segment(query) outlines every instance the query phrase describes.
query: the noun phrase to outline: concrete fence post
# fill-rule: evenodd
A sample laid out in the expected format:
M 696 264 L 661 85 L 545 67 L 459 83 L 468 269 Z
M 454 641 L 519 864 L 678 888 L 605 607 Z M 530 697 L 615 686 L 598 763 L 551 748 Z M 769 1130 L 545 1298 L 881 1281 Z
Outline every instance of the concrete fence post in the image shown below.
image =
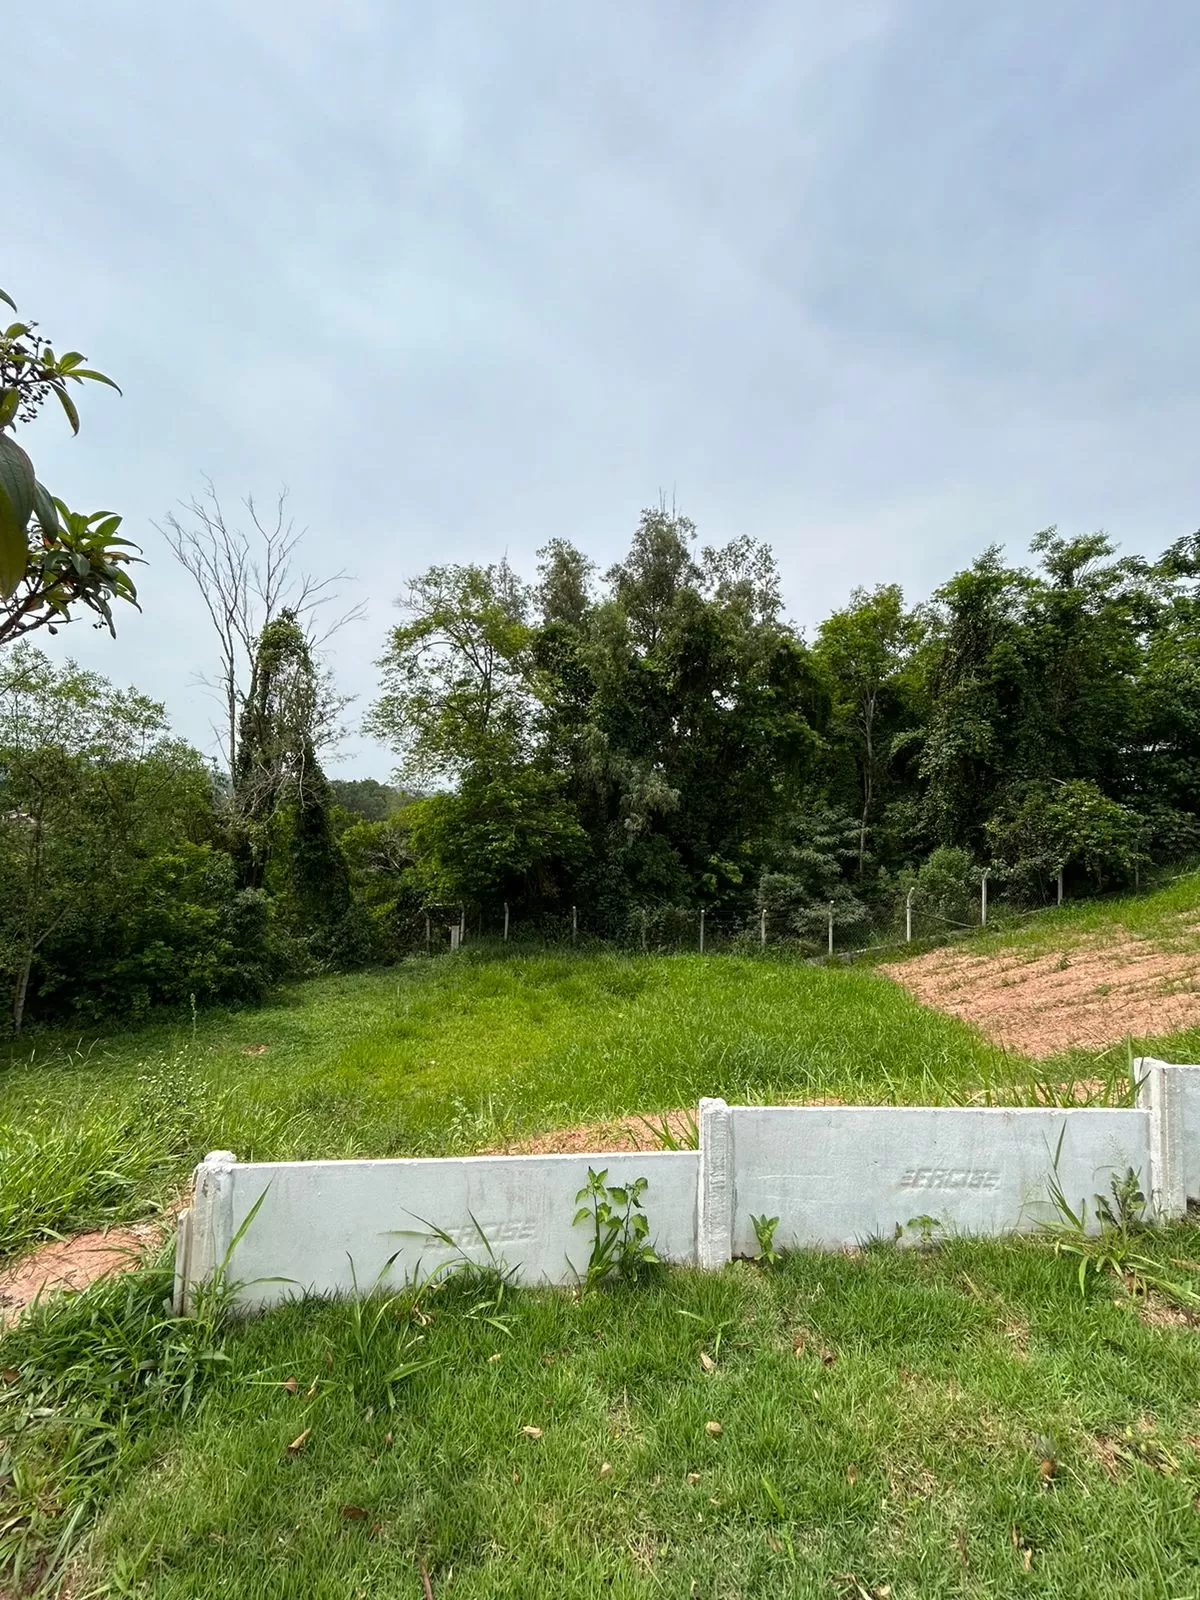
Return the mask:
M 701 909 L 699 915 L 699 953 L 703 955 L 705 946 L 705 910 Z
M 912 915 L 913 899 L 915 892 L 915 887 L 910 887 L 907 893 L 905 906 L 906 918 L 906 944 L 912 941 Z
M 506 901 L 504 905 L 503 941 L 507 944 L 509 936 L 509 924 L 510 916 L 509 903 Z
M 724 1099 L 705 1097 L 699 1102 L 699 1163 L 697 1249 L 698 1264 L 704 1268 L 720 1268 L 732 1259 L 734 1184 L 731 1113 Z
M 767 912 L 765 908 L 761 911 L 760 922 L 760 949 L 765 949 L 767 940 Z
M 828 910 L 828 955 L 832 957 L 834 950 L 834 915 L 835 903 L 830 900 Z
M 981 880 L 981 926 L 985 928 L 987 924 L 988 902 L 988 881 L 991 868 L 983 868 Z
M 189 1314 L 195 1309 L 195 1291 L 215 1274 L 222 1264 L 231 1246 L 233 1234 L 232 1217 L 233 1197 L 232 1170 L 237 1157 L 229 1151 L 216 1151 L 208 1154 L 194 1170 L 191 1208 L 180 1215 L 176 1246 L 174 1308 L 177 1314 Z
M 1153 1058 L 1136 1058 L 1133 1067 L 1139 1079 L 1138 1102 L 1150 1115 L 1150 1169 L 1145 1186 L 1151 1209 L 1161 1221 L 1184 1217 L 1187 1212 L 1185 1135 L 1183 1097 L 1183 1077 L 1180 1070 Z

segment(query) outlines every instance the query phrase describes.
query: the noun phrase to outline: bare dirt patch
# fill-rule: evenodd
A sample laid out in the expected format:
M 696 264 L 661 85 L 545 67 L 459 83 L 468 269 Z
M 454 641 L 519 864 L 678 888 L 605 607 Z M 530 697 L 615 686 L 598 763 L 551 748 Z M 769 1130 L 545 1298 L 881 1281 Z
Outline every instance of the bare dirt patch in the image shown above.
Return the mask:
M 633 1114 L 608 1120 L 547 1130 L 536 1134 L 517 1137 L 487 1147 L 479 1154 L 610 1154 L 631 1151 L 655 1152 L 669 1147 L 655 1132 L 666 1122 L 674 1139 L 685 1149 L 696 1137 L 696 1111 L 694 1107 L 653 1113 Z M 774 1102 L 781 1105 L 836 1106 L 846 1103 L 836 1095 Z
M 163 1229 L 159 1223 L 144 1223 L 102 1232 L 93 1232 L 46 1244 L 0 1271 L 0 1326 L 15 1319 L 37 1297 L 64 1290 L 79 1290 L 102 1277 L 137 1266 L 148 1251 L 162 1241 Z
M 910 961 L 887 964 L 879 969 L 903 985 L 920 1001 L 974 1023 L 994 1042 L 1034 1057 L 1047 1057 L 1072 1047 L 1099 1048 L 1131 1035 L 1144 1037 L 1200 1024 L 1200 953 L 1193 949 L 1171 949 L 1125 934 L 1116 940 L 1079 945 L 1062 951 L 1031 953 L 1018 947 L 984 955 L 957 948 L 934 951 Z
M 696 1114 L 694 1110 L 680 1108 L 663 1113 L 648 1114 L 644 1122 L 638 1115 L 556 1129 L 508 1141 L 482 1152 L 488 1154 L 607 1154 L 629 1151 L 656 1151 L 664 1148 L 663 1142 L 652 1130 L 666 1121 L 673 1137 L 683 1144 L 691 1137 L 691 1126 Z

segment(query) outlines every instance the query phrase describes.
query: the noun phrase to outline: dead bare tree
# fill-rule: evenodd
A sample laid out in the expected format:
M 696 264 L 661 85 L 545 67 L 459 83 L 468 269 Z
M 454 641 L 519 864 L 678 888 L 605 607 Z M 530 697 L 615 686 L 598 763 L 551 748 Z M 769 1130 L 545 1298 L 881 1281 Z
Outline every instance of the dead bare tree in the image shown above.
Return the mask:
M 206 478 L 204 492 L 181 504 L 183 515 L 171 511 L 158 528 L 175 557 L 197 586 L 217 637 L 219 666 L 216 678 L 202 675 L 200 681 L 220 694 L 224 721 L 220 732 L 229 774 L 236 772 L 241 711 L 255 693 L 257 645 L 263 629 L 285 609 L 293 613 L 303 629 L 310 649 L 318 655 L 339 630 L 366 615 L 365 601 L 341 613 L 327 609 L 337 602 L 339 586 L 351 577 L 344 569 L 319 579 L 297 565 L 297 551 L 307 531 L 288 515 L 286 486 L 278 494 L 271 516 L 260 516 L 252 495 L 242 502 L 249 519 L 249 528 L 228 521 L 213 482 Z M 328 667 L 321 674 L 314 743 L 327 746 L 340 736 L 340 715 L 350 701 L 337 693 Z

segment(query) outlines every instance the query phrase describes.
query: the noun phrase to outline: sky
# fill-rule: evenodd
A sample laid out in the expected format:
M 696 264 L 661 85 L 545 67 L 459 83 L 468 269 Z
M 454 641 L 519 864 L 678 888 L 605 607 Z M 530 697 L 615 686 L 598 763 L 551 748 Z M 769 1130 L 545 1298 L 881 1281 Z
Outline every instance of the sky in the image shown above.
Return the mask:
M 176 730 L 213 753 L 216 704 L 199 683 L 215 654 L 200 600 L 154 527 L 211 478 L 227 507 L 287 490 L 312 571 L 350 570 L 346 603 L 367 602 L 367 617 L 336 637 L 331 660 L 356 720 L 374 695 L 379 657 L 405 580 L 435 561 L 510 561 L 533 577 L 538 547 L 561 534 L 604 565 L 623 554 L 642 507 L 673 498 L 709 544 L 747 533 L 775 548 L 789 613 L 808 632 L 857 585 L 897 580 L 916 601 L 993 541 L 1019 555 L 1038 529 L 1107 530 L 1126 550 L 1153 554 L 1200 524 L 1200 12 L 1194 0 L 1012 0 L 999 8 L 945 0 L 637 0 L 442 0 L 199 0 L 189 5 L 54 0 L 5 10 L 5 229 L 0 284 L 61 348 L 78 348 L 123 387 L 82 391 L 82 434 L 49 412 L 20 434 L 44 482 L 77 509 L 115 509 L 143 550 L 141 612 L 121 615 L 116 642 L 78 621 L 46 647 L 164 699 Z M 386 777 L 392 757 L 353 730 L 331 775 Z

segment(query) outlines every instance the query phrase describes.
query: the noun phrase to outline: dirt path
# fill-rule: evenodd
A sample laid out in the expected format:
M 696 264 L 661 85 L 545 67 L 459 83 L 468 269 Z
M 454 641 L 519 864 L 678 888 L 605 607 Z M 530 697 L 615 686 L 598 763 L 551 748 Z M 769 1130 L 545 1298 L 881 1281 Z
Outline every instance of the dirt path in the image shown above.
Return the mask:
M 492 1146 L 479 1154 L 608 1154 L 626 1151 L 656 1151 L 666 1147 L 652 1130 L 666 1121 L 673 1137 L 685 1145 L 694 1135 L 695 1110 L 680 1108 L 663 1113 L 637 1114 L 599 1122 L 555 1129 Z
M 994 1042 L 1040 1058 L 1074 1047 L 1098 1048 L 1131 1036 L 1149 1036 L 1200 1024 L 1200 950 L 1164 948 L 1162 944 L 1124 934 L 1114 940 L 1089 942 L 1062 951 L 1032 952 L 1019 946 L 987 955 L 959 948 L 937 950 L 913 960 L 888 964 L 879 969 L 907 988 L 918 1000 L 976 1024 Z
M 135 1265 L 163 1239 L 163 1226 L 155 1221 L 101 1232 L 87 1233 L 43 1245 L 0 1272 L 0 1327 L 12 1321 L 38 1296 L 64 1290 L 79 1290 L 100 1278 Z

